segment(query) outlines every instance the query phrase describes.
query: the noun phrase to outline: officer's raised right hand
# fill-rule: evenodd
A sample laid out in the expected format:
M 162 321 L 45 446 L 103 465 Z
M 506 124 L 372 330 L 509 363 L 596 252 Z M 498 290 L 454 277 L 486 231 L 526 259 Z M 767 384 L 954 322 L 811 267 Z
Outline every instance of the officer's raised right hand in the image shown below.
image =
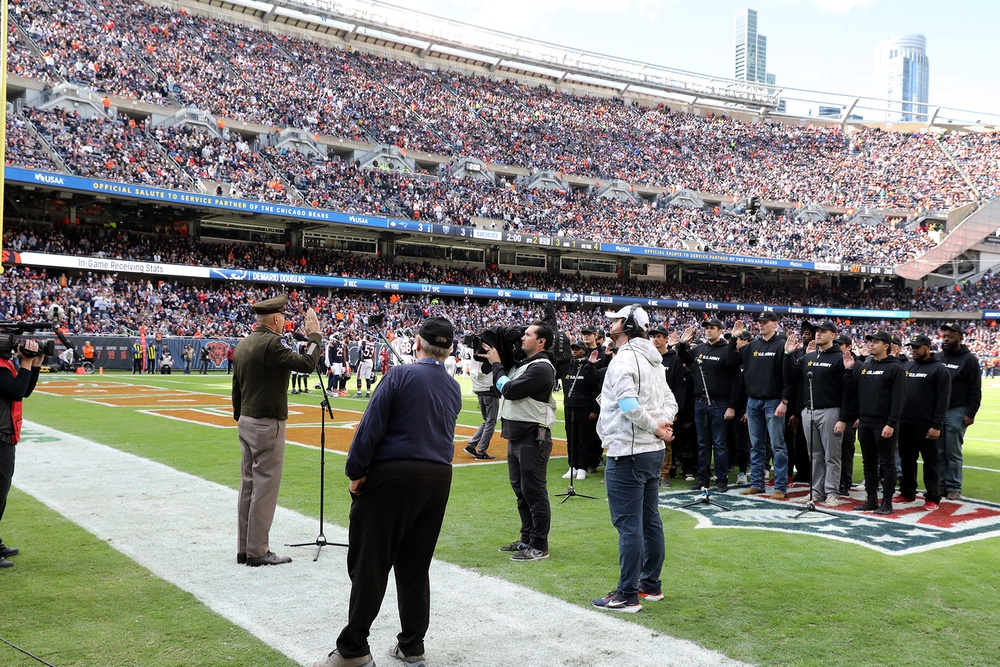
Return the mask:
M 320 332 L 320 327 L 317 315 L 314 309 L 310 308 L 306 311 L 305 320 L 305 331 L 307 335 Z

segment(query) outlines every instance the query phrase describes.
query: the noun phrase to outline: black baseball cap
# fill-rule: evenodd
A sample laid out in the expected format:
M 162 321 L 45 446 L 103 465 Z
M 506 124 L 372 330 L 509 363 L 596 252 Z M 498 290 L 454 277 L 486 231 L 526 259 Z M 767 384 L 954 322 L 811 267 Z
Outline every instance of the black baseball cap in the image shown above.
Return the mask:
M 669 337 L 669 332 L 662 324 L 658 324 L 658 325 L 650 329 L 648 333 L 651 335 L 661 334 L 665 337 Z
M 587 349 L 585 343 L 581 340 L 577 340 L 572 343 L 570 347 L 572 348 L 577 347 L 575 348 Z
M 942 331 L 950 331 L 959 333 L 964 334 L 964 330 L 959 324 L 955 322 L 941 324 L 940 329 Z
M 800 324 L 800 331 L 807 330 L 815 331 L 819 326 L 808 320 L 802 320 Z
M 713 317 L 707 319 L 702 322 L 701 327 L 706 328 L 712 326 L 722 329 L 724 324 L 717 318 Z
M 900 337 L 898 336 L 893 335 L 892 337 L 891 335 L 891 340 L 892 344 L 898 346 L 902 346 L 902 341 Z
M 777 316 L 774 312 L 769 310 L 765 310 L 756 318 L 755 318 L 757 322 L 778 322 L 779 320 Z
M 418 331 L 418 335 L 432 345 L 440 347 L 452 346 L 454 337 L 454 329 L 452 323 L 444 317 L 434 316 L 424 320 Z
M 839 334 L 834 340 L 835 343 L 842 345 L 852 345 L 853 342 L 851 338 L 845 334 Z
M 933 343 L 931 339 L 926 335 L 922 334 L 914 335 L 911 340 L 906 343 L 906 345 L 911 347 L 924 346 L 931 346 Z
M 604 329 L 598 329 L 596 333 L 597 337 L 600 338 L 604 338 L 606 337 L 606 333 Z
M 829 331 L 836 334 L 839 330 L 835 323 L 829 320 L 825 320 L 815 325 L 815 329 Z
M 596 334 L 597 330 L 594 325 L 588 324 L 581 329 L 581 333 L 586 334 Z
M 870 334 L 865 336 L 865 341 L 873 341 L 878 340 L 887 343 L 892 343 L 892 339 L 891 335 L 881 329 L 874 334 Z
M 748 330 L 744 329 L 738 336 L 739 339 L 744 340 L 753 340 L 753 334 Z

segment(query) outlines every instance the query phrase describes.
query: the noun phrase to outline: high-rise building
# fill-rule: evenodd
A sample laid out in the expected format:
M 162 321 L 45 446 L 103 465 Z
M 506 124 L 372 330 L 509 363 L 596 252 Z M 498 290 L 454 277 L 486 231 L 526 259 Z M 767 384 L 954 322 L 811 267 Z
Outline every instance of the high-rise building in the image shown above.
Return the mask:
M 766 36 L 757 34 L 757 11 L 747 8 L 735 12 L 735 79 L 751 82 L 767 83 L 766 60 L 767 43 Z
M 922 121 L 927 119 L 927 108 L 929 84 L 929 61 L 926 51 L 926 39 L 924 35 L 906 35 L 901 37 L 884 40 L 879 46 L 877 54 L 875 78 L 876 96 L 889 99 L 887 119 L 903 121 Z
M 735 12 L 735 31 L 734 76 L 736 80 L 759 83 L 774 87 L 776 79 L 774 75 L 767 72 L 767 37 L 757 33 L 757 14 L 756 10 L 745 8 Z M 777 111 L 784 112 L 785 102 L 781 101 Z

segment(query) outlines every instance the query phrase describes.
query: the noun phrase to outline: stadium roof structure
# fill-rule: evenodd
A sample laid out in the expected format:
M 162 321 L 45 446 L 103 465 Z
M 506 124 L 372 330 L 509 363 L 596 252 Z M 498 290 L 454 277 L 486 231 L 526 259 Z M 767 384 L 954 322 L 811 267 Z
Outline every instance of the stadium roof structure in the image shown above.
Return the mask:
M 777 109 L 780 101 L 780 88 L 760 84 L 705 75 L 557 45 L 452 20 L 381 2 L 354 2 L 350 0 L 281 0 L 271 3 L 248 0 L 197 0 L 202 3 L 258 15 L 263 22 L 283 23 L 296 27 L 311 27 L 341 37 L 348 43 L 354 41 L 371 46 L 388 46 L 413 52 L 421 57 L 433 54 L 444 59 L 482 66 L 493 72 L 500 70 L 531 74 L 550 79 L 555 85 L 576 81 L 619 89 L 619 93 L 634 92 L 685 96 L 689 104 L 705 100 L 744 106 L 762 111 Z

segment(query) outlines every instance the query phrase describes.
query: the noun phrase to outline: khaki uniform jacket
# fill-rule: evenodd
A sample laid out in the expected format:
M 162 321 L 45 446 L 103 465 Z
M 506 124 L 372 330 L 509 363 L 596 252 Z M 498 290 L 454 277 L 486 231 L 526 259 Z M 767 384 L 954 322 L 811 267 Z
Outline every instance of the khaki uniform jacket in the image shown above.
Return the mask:
M 305 354 L 299 354 L 289 347 L 282 337 L 266 327 L 260 326 L 236 345 L 233 361 L 232 399 L 234 419 L 238 421 L 241 415 L 257 418 L 270 418 L 287 421 L 288 414 L 287 393 L 290 372 L 310 373 L 315 369 L 322 349 L 322 339 L 319 333 L 309 335 Z

